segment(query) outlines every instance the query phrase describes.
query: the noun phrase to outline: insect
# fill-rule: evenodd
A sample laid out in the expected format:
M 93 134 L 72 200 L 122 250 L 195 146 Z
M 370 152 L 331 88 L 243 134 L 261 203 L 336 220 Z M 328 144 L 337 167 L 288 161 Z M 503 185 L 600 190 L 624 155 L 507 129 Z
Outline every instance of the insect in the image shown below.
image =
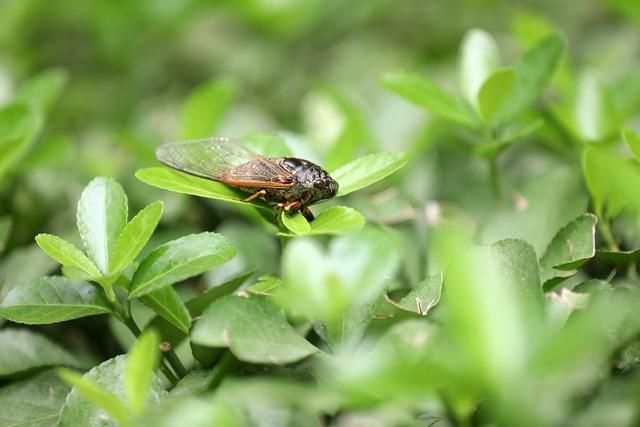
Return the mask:
M 267 201 L 276 203 L 276 207 L 288 213 L 301 212 L 310 222 L 314 217 L 308 206 L 321 200 L 333 198 L 338 192 L 338 184 L 323 168 L 307 160 L 291 157 L 265 157 L 257 154 L 238 142 L 227 138 L 214 137 L 205 139 L 164 144 L 157 148 L 156 156 L 159 161 L 172 168 L 192 175 L 216 181 L 252 194 L 243 201 L 248 201 L 260 197 Z

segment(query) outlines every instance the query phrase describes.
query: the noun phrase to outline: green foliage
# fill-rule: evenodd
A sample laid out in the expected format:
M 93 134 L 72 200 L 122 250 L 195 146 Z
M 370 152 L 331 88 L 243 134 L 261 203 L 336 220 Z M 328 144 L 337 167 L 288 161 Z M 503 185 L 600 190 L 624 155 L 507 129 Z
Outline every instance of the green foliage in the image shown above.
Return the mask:
M 192 341 L 197 344 L 214 347 L 228 347 L 237 358 L 250 363 L 273 364 L 284 364 L 297 361 L 314 353 L 318 350 L 303 338 L 278 312 L 276 308 L 264 298 L 256 296 L 251 297 L 227 296 L 215 302 L 205 311 L 192 332 Z
M 566 14 L 559 4 L 487 5 L 483 2 L 341 2 L 337 0 L 210 2 L 42 2 L 0 1 L 0 417 L 0 426 L 112 425 L 129 426 L 422 425 L 633 426 L 639 423 L 640 263 L 640 140 L 637 127 L 640 108 L 640 73 L 632 44 L 639 17 L 633 1 L 581 2 L 579 14 Z M 163 142 L 214 136 L 232 137 L 262 156 L 305 158 L 323 167 L 340 184 L 337 197 L 309 206 L 313 214 L 286 211 L 249 192 L 160 166 L 153 153 Z

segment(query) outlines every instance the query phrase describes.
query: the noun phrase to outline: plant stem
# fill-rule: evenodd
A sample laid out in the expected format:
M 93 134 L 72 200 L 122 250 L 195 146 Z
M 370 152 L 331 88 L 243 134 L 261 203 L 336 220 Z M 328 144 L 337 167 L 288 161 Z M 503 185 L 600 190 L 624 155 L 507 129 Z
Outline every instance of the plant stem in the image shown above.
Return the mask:
M 180 378 L 184 377 L 187 373 L 187 371 L 172 348 L 167 351 L 162 353 L 164 360 L 159 365 L 161 370 L 170 382 L 175 386 Z M 119 319 L 131 332 L 137 339 L 140 336 L 142 332 L 131 315 L 129 303 L 127 301 L 127 306 L 128 310 L 125 310 L 117 299 L 111 303 Z M 165 363 L 165 361 L 169 363 L 177 375 L 177 377 Z
M 489 159 L 490 176 L 491 186 L 494 196 L 496 200 L 500 200 L 502 198 L 500 182 L 499 175 L 497 160 L 497 156 L 494 156 Z
M 226 350 L 221 358 L 211 372 L 209 376 L 208 381 L 207 389 L 212 390 L 216 388 L 221 382 L 227 373 L 235 367 L 238 363 L 238 361 L 229 350 Z
M 619 251 L 619 247 L 615 241 L 608 219 L 603 218 L 599 225 L 602 236 L 607 244 L 608 248 L 613 251 Z

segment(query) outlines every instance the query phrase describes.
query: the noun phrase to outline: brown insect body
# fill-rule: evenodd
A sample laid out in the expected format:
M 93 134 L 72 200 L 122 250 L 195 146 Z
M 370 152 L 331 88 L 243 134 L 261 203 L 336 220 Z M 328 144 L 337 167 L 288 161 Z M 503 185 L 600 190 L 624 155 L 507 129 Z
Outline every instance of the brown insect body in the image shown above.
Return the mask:
M 197 176 L 217 181 L 252 194 L 247 201 L 259 196 L 269 202 L 273 202 L 288 212 L 301 211 L 310 221 L 314 217 L 307 207 L 321 200 L 328 199 L 335 196 L 338 190 L 338 183 L 321 167 L 307 160 L 290 157 L 263 157 L 246 148 L 237 142 L 220 138 L 211 138 L 202 140 L 166 144 L 159 147 L 156 153 L 157 158 L 166 165 L 178 170 Z

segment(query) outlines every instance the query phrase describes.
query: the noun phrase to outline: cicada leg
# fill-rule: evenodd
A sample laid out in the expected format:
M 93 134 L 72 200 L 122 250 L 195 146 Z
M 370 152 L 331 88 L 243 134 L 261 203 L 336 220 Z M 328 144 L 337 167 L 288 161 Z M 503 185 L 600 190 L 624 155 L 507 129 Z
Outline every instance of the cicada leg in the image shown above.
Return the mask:
M 283 207 L 286 212 L 294 211 L 298 209 L 302 206 L 302 203 L 299 201 L 291 201 L 293 202 L 286 203 Z
M 308 222 L 312 222 L 315 218 L 314 215 L 309 208 L 305 206 L 301 211 L 303 216 L 307 219 Z
M 248 202 L 258 197 L 265 196 L 266 194 L 266 190 L 263 189 L 258 191 L 257 192 L 243 200 L 243 202 Z

